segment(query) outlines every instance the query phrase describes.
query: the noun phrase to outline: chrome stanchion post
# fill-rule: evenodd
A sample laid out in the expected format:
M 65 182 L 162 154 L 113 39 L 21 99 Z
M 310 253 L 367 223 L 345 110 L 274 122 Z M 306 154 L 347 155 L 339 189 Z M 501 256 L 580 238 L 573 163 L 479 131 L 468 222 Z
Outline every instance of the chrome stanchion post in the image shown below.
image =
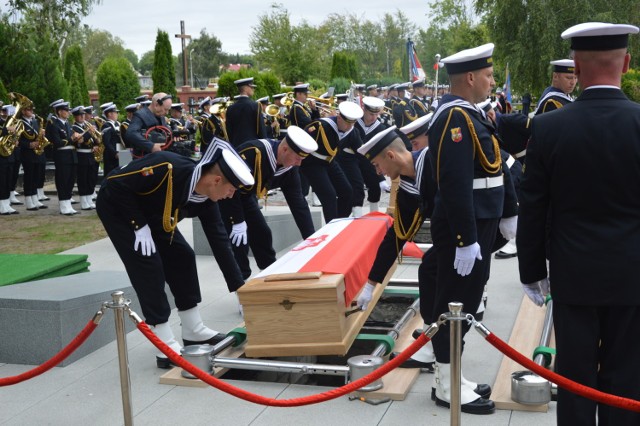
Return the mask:
M 462 314 L 463 304 L 459 302 L 451 302 L 448 304 L 450 312 L 448 320 L 450 321 L 450 376 L 451 380 L 450 422 L 452 426 L 461 424 L 461 355 L 462 321 L 467 319 Z
M 115 314 L 115 322 L 117 343 L 119 364 L 121 389 L 123 407 L 124 421 L 125 426 L 129 426 L 133 425 L 131 390 L 126 339 L 124 320 L 124 309 L 128 307 L 130 302 L 124 299 L 124 294 L 121 290 L 111 293 L 112 301 L 108 306 L 114 310 Z

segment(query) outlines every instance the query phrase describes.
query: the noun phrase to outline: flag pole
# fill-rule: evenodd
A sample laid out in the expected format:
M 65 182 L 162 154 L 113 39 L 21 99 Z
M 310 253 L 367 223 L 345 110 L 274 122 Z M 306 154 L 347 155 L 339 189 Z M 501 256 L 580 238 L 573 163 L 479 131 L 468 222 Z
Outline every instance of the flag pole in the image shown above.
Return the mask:
M 435 84 L 435 90 L 434 99 L 438 99 L 438 80 L 439 64 L 441 56 L 440 54 L 436 54 L 435 56 L 436 62 Z

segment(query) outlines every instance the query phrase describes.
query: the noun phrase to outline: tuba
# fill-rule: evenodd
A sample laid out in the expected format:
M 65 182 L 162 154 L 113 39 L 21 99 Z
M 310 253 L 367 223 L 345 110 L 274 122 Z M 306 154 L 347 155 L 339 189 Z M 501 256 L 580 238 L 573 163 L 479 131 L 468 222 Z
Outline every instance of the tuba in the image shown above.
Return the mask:
M 34 149 L 34 153 L 39 156 L 43 154 L 46 147 L 52 143 L 48 139 L 44 134 L 44 121 L 42 117 L 36 116 L 39 123 L 39 130 L 36 138 L 36 142 L 38 143 L 37 147 Z
M 95 161 L 99 163 L 103 161 L 105 147 L 103 141 L 101 130 L 106 120 L 97 116 L 93 118 L 96 122 L 97 128 L 87 121 L 88 128 L 92 136 L 97 143 L 94 145 L 98 148 L 94 152 L 94 157 Z
M 29 107 L 33 108 L 33 104 L 31 100 L 25 96 L 16 92 L 12 92 L 8 94 L 10 99 L 13 102 L 16 109 L 13 115 L 9 117 L 5 124 L 5 128 L 7 129 L 15 126 L 15 130 L 8 134 L 0 137 L 0 155 L 4 157 L 10 157 L 18 144 L 19 137 L 24 125 L 21 120 L 22 110 Z

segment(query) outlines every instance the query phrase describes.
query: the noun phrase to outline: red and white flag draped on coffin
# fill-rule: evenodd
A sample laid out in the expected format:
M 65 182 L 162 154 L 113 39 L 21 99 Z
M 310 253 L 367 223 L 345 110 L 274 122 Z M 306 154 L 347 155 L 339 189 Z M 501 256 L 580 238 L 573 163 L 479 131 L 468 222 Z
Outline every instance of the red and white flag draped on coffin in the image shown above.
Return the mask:
M 294 248 L 256 276 L 256 278 L 274 274 L 304 272 L 319 272 L 331 274 L 343 274 L 345 283 L 345 302 L 348 306 L 353 298 L 357 295 L 367 279 L 379 246 L 387 230 L 392 224 L 393 220 L 390 216 L 380 213 L 371 213 L 359 218 L 336 219 L 323 227 Z

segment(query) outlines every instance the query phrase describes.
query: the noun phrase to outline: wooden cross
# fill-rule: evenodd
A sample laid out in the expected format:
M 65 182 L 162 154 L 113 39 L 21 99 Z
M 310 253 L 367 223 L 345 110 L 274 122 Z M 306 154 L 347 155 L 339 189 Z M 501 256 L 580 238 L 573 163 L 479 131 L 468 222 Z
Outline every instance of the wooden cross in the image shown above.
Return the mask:
M 175 38 L 181 38 L 182 43 L 183 75 L 183 85 L 187 85 L 187 70 L 186 47 L 186 39 L 191 39 L 190 35 L 185 34 L 185 26 L 184 21 L 180 21 L 181 27 L 181 34 L 175 34 Z

